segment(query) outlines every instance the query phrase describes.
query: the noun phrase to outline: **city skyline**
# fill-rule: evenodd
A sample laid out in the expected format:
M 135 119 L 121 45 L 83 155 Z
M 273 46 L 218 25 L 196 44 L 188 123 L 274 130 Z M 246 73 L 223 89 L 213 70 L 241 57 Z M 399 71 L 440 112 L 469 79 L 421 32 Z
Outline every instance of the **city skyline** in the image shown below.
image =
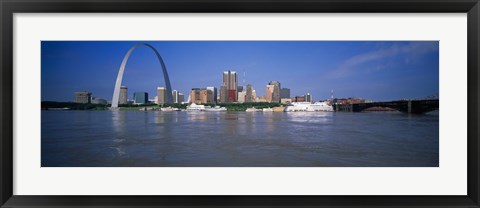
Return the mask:
M 156 47 L 164 59 L 172 85 L 172 89 L 187 94 L 193 88 L 215 87 L 221 91 L 222 79 L 219 74 L 226 71 L 235 71 L 238 80 L 237 87 L 251 84 L 256 91 L 257 96 L 264 96 L 268 82 L 277 80 L 286 88 L 290 89 L 291 97 L 308 93 L 313 94 L 316 101 L 330 98 L 331 90 L 335 90 L 335 97 L 357 97 L 380 100 L 410 99 L 429 96 L 438 93 L 438 41 L 418 42 L 376 41 L 344 41 L 340 42 L 328 41 L 162 41 L 160 42 L 145 42 Z M 128 49 L 138 42 L 124 41 L 42 41 L 42 101 L 73 101 L 72 92 L 88 91 L 93 93 L 92 97 L 99 97 L 110 101 L 115 79 L 121 60 Z M 123 84 L 129 88 L 129 100 L 134 92 L 145 92 L 155 96 L 157 88 L 165 86 L 160 66 L 153 53 L 139 46 L 132 55 L 127 64 Z M 81 52 L 92 49 L 94 51 L 86 54 Z M 335 53 L 330 53 L 333 49 Z

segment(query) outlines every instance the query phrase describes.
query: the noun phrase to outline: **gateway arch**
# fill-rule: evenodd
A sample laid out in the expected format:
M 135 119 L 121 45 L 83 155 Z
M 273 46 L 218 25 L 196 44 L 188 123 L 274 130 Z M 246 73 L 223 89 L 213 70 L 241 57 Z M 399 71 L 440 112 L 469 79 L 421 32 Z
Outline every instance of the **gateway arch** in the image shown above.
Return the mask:
M 164 63 L 162 58 L 159 53 L 152 45 L 144 43 L 140 43 L 131 47 L 125 55 L 120 67 L 119 70 L 117 77 L 113 94 L 112 103 L 111 107 L 114 108 L 112 109 L 118 108 L 120 92 L 120 88 L 122 83 L 123 75 L 128 59 L 133 51 L 138 47 L 141 46 L 146 46 L 152 49 L 155 53 L 161 65 L 165 81 L 167 94 L 167 103 L 173 103 L 173 99 L 171 86 L 166 67 Z

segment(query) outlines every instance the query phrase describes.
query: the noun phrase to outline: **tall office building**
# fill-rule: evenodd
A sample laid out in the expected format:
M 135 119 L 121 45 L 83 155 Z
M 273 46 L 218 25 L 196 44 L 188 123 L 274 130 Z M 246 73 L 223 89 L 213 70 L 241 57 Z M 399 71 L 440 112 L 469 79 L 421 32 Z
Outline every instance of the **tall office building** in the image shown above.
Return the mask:
M 220 88 L 220 92 L 219 99 L 221 100 L 218 100 L 222 103 L 226 103 L 227 101 L 227 92 L 226 85 L 225 87 L 222 83 L 222 86 Z
M 249 83 L 246 87 L 245 103 L 246 102 L 255 102 L 256 98 L 254 94 L 252 93 L 254 93 L 253 86 L 250 84 Z
M 77 103 L 91 103 L 92 96 L 91 98 L 92 93 L 84 91 L 80 92 L 75 92 L 75 98 L 74 102 Z
M 146 92 L 135 92 L 134 95 L 134 103 L 137 104 L 146 104 L 148 101 L 148 93 Z
M 119 104 L 127 104 L 128 102 L 128 88 L 125 86 L 121 86 L 120 89 Z
M 157 87 L 157 104 L 163 104 L 167 103 L 167 95 L 166 88 L 164 87 Z
M 281 88 L 280 93 L 280 97 L 281 99 L 286 98 L 290 98 L 290 89 L 288 88 Z
M 190 95 L 190 101 L 191 103 L 200 104 L 210 104 L 214 102 L 213 99 L 213 91 L 209 90 L 208 90 L 205 88 L 192 88 Z
M 311 94 L 309 93 L 308 92 L 305 96 L 305 102 L 312 102 L 312 98 L 313 99 Z
M 221 90 L 221 101 L 226 103 L 229 102 L 236 102 L 237 100 L 237 88 L 238 80 L 237 73 L 234 71 L 229 71 L 231 70 L 223 72 L 223 80 Z
M 178 94 L 180 93 L 176 90 L 173 90 L 172 93 L 173 99 L 173 103 L 179 103 L 178 98 Z
M 272 102 L 273 100 L 273 94 L 275 86 L 273 85 L 267 85 L 266 88 L 266 90 L 264 98 L 265 98 L 266 102 Z
M 217 95 L 218 97 L 217 92 L 217 88 L 215 87 L 208 87 L 205 89 L 212 91 L 212 99 L 211 97 L 212 103 L 217 103 Z
M 270 102 L 277 102 L 279 103 L 281 98 L 280 97 L 280 93 L 281 85 L 279 81 L 271 81 L 267 84 L 269 85 L 273 85 L 274 86 L 273 89 L 271 97 L 272 97 Z
M 178 103 L 181 103 L 185 101 L 185 98 L 183 93 L 178 93 Z
M 192 88 L 190 94 L 190 103 L 201 104 L 200 88 Z
M 205 89 L 207 88 L 204 88 L 200 89 L 200 99 L 201 103 L 208 104 L 210 104 L 214 102 L 213 95 L 213 91 L 211 90 Z

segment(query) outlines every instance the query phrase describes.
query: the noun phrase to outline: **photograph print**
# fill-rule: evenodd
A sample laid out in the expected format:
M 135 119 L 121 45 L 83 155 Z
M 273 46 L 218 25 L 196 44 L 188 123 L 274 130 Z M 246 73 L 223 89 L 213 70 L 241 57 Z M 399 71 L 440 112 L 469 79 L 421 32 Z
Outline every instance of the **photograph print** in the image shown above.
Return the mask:
M 142 41 L 41 41 L 41 167 L 49 167 L 439 167 L 439 41 Z

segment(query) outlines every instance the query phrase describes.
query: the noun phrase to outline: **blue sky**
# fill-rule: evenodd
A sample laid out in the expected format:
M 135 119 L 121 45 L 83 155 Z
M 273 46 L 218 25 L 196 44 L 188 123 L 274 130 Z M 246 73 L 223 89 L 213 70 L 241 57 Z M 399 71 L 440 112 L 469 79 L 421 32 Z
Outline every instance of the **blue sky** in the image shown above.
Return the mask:
M 230 70 L 239 72 L 239 85 L 244 85 L 243 79 L 245 73 L 245 84 L 252 84 L 258 96 L 264 95 L 266 86 L 269 81 L 276 80 L 280 81 L 282 87 L 291 88 L 291 97 L 311 93 L 315 101 L 330 98 L 330 91 L 334 90 L 334 97 L 356 97 L 380 101 L 421 98 L 439 93 L 439 43 L 435 41 L 42 41 L 41 54 L 41 85 L 42 101 L 73 101 L 75 91 L 89 91 L 96 97 L 111 100 L 118 70 L 124 56 L 130 47 L 138 43 L 149 43 L 157 49 L 163 58 L 168 71 L 172 88 L 180 91 L 188 96 L 190 89 L 211 86 L 220 87 L 223 71 Z M 130 100 L 133 96 L 133 92 L 147 91 L 152 99 L 156 95 L 156 86 L 165 86 L 160 64 L 150 48 L 143 46 L 136 49 L 129 58 L 125 71 L 122 84 L 128 87 Z

